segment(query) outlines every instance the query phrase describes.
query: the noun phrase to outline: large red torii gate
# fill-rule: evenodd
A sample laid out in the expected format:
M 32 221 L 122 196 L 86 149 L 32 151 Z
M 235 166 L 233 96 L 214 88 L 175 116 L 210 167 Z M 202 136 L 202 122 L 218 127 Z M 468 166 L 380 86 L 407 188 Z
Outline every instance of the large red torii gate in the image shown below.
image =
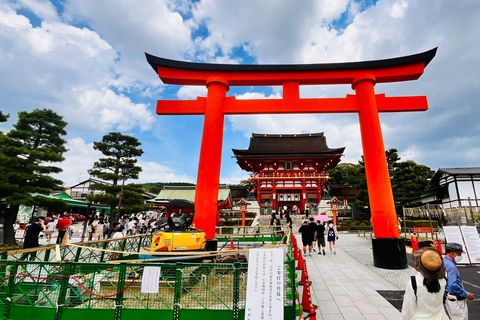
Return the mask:
M 399 239 L 399 231 L 378 112 L 387 112 L 424 111 L 428 109 L 426 96 L 402 97 L 387 97 L 383 94 L 375 95 L 374 87 L 376 83 L 381 83 L 416 80 L 423 74 L 424 69 L 435 56 L 437 48 L 423 53 L 391 59 L 343 63 L 292 65 L 235 65 L 196 63 L 170 60 L 146 54 L 147 60 L 165 84 L 206 86 L 208 90 L 207 97 L 199 97 L 195 100 L 184 101 L 174 100 L 158 100 L 157 105 L 157 114 L 166 115 L 204 115 L 204 123 L 195 200 L 196 210 L 195 221 L 196 227 L 203 230 L 216 249 L 216 242 L 214 241 L 224 122 L 224 116 L 230 114 L 276 114 L 299 113 L 358 113 L 362 140 L 371 212 L 375 238 L 373 242 L 374 256 L 374 264 L 379 267 L 392 268 L 407 268 L 403 239 Z M 300 99 L 299 94 L 299 85 L 326 85 L 329 84 L 350 84 L 355 93 L 344 98 L 330 98 Z M 233 96 L 227 97 L 230 86 L 274 86 L 283 85 L 283 99 L 266 99 L 238 100 Z

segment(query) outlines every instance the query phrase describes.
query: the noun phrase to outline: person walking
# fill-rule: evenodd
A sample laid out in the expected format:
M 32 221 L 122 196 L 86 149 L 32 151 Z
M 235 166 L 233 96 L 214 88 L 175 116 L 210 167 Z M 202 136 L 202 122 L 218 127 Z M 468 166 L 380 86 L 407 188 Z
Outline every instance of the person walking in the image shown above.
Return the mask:
M 335 227 L 332 221 L 329 221 L 327 232 L 327 240 L 329 244 L 330 253 L 332 253 L 332 245 L 333 247 L 333 254 L 336 254 L 336 246 L 335 241 L 338 240 L 338 234 L 336 226 Z
M 39 247 L 39 236 L 40 232 L 46 232 L 46 228 L 44 224 L 44 216 L 35 218 L 35 222 L 30 225 L 26 230 L 25 241 L 24 239 L 23 249 Z M 30 254 L 30 261 L 35 260 L 36 254 L 36 250 L 31 252 L 23 253 L 19 260 L 25 260 Z
M 93 240 L 93 236 L 95 231 L 95 225 L 93 224 L 94 220 L 89 220 L 88 223 L 87 227 L 88 237 L 88 241 L 92 241 Z
M 287 210 L 285 213 L 285 217 L 287 225 L 291 228 L 292 228 L 292 224 L 293 224 L 290 214 L 291 213 Z
M 312 230 L 312 241 L 311 246 L 313 251 L 316 252 L 316 248 L 315 250 L 316 244 L 316 229 L 317 225 L 314 221 L 314 218 L 312 217 L 309 218 L 309 222 L 308 224 L 309 226 Z
M 308 221 L 304 220 L 298 232 L 301 233 L 302 237 L 303 248 L 304 256 L 308 255 L 307 254 L 307 246 L 309 251 L 309 255 L 312 256 L 312 243 L 314 234 L 314 230 L 308 225 Z
M 474 294 L 468 292 L 464 289 L 460 274 L 456 265 L 462 258 L 463 248 L 461 244 L 455 243 L 446 243 L 446 254 L 444 258 L 444 262 L 447 273 L 447 278 L 445 308 L 451 320 L 457 320 L 468 319 L 468 309 L 466 300 L 474 300 Z
M 46 228 L 46 237 L 47 243 L 51 242 L 53 233 L 54 233 L 55 229 L 57 223 L 56 218 L 51 217 L 53 218 L 47 223 Z
M 317 244 L 318 252 L 319 255 L 323 253 L 324 256 L 326 254 L 325 249 L 325 228 L 324 224 L 320 221 L 317 221 L 317 224 L 315 229 L 316 231 Z
M 441 254 L 435 248 L 429 247 L 425 247 L 412 252 L 415 270 L 417 271 L 415 275 L 411 277 L 407 283 L 403 303 L 401 320 L 415 320 L 419 319 L 440 320 L 448 320 L 449 318 L 445 311 L 443 303 L 446 284 L 445 276 L 446 270 Z
M 94 236 L 94 240 L 102 240 L 104 236 L 104 232 L 105 224 L 103 217 L 102 219 L 101 217 L 98 223 L 95 228 Z
M 65 213 L 58 221 L 56 227 L 58 230 L 58 236 L 56 242 L 56 244 L 61 244 L 66 242 L 68 238 L 68 235 L 66 239 L 65 237 L 66 233 L 68 229 L 68 228 L 72 223 L 71 219 L 70 219 L 65 216 L 66 212 Z

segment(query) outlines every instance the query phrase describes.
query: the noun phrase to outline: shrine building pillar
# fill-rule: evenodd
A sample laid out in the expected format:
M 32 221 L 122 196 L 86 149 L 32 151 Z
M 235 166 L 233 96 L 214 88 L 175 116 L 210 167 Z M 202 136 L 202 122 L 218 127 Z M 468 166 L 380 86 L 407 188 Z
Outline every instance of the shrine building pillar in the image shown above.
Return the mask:
M 220 176 L 222 145 L 223 141 L 224 119 L 224 103 L 229 87 L 228 81 L 220 77 L 212 77 L 207 80 L 206 84 L 208 91 L 207 95 L 200 155 L 195 198 L 195 214 L 194 221 L 197 228 L 204 231 L 208 240 L 215 239 L 216 220 L 215 218 L 218 205 L 219 180 Z M 216 241 L 214 245 L 216 251 Z

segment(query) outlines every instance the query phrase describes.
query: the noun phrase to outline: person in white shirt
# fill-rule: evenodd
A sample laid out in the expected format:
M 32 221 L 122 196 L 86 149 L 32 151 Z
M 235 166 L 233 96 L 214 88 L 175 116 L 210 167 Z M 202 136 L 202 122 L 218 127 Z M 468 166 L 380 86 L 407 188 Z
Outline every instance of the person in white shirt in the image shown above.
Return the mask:
M 443 302 L 446 284 L 445 276 L 446 270 L 441 254 L 434 248 L 430 247 L 426 247 L 413 252 L 414 266 L 416 270 L 416 275 L 411 277 L 407 283 L 402 309 L 401 320 L 417 320 L 421 319 L 438 320 L 448 320 L 449 318 L 445 310 Z
M 104 231 L 105 226 L 104 221 L 103 219 L 100 219 L 99 222 L 95 228 L 95 231 L 94 240 L 99 240 L 103 239 L 104 235 L 103 233 Z
M 57 222 L 57 220 L 55 219 L 53 219 L 49 221 L 46 227 L 46 238 L 47 242 L 50 242 L 52 238 L 53 233 L 54 233 Z
M 128 222 L 127 227 L 127 236 L 130 235 L 134 235 L 135 233 L 136 224 L 136 220 L 134 219 L 132 219 L 132 220 Z

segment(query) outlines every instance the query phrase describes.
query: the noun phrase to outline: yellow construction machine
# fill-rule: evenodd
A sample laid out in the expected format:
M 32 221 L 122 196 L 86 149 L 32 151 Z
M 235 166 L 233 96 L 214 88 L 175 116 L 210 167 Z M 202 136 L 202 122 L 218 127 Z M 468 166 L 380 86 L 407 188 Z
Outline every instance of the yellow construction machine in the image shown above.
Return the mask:
M 157 223 L 157 230 L 152 239 L 152 243 L 150 249 L 151 252 L 171 252 L 196 251 L 205 250 L 206 236 L 204 232 L 193 227 L 192 226 L 195 210 L 194 202 L 181 199 L 171 199 L 169 202 L 169 214 L 167 218 L 160 219 Z

